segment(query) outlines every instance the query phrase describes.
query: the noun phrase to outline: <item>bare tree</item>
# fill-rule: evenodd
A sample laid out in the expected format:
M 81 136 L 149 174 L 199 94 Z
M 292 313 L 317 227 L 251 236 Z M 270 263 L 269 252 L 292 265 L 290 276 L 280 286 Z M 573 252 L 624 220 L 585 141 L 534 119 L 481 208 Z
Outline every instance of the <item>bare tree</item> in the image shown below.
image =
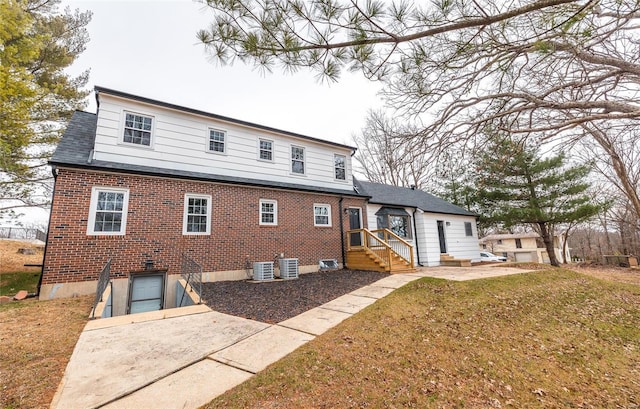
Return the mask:
M 386 116 L 381 112 L 370 112 L 365 127 L 360 134 L 353 137 L 358 149 L 355 158 L 359 165 L 358 170 L 365 178 L 373 182 L 406 187 L 414 186 L 419 189 L 427 188 L 436 170 L 435 160 L 438 156 L 434 150 L 425 149 L 425 147 L 416 136 L 419 132 L 415 127 L 404 125 Z
M 214 11 L 214 21 L 209 29 L 200 31 L 198 35 L 210 55 L 223 63 L 238 59 L 270 69 L 277 64 L 290 71 L 306 67 L 317 70 L 322 78 L 337 80 L 342 69 L 360 70 L 369 78 L 386 81 L 384 93 L 389 105 L 410 118 L 418 118 L 426 125 L 416 138 L 430 146 L 436 141 L 444 148 L 482 132 L 487 127 L 511 135 L 533 135 L 540 141 L 571 141 L 585 137 L 598 143 L 615 165 L 616 153 L 608 149 L 606 139 L 627 127 L 637 127 L 640 117 L 640 4 L 637 0 L 516 0 L 508 2 L 493 0 L 416 2 L 396 1 L 320 0 L 308 2 L 300 0 L 207 0 L 206 4 Z M 625 182 L 626 176 L 613 168 L 616 177 L 640 217 L 640 209 L 633 200 L 633 187 Z

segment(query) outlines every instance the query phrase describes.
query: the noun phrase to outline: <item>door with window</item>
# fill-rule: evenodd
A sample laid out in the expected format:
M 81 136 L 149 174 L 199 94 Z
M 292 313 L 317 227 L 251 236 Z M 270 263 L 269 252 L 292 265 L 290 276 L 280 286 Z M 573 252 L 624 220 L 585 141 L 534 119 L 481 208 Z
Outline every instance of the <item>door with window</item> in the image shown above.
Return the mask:
M 163 309 L 164 303 L 165 271 L 151 274 L 131 274 L 129 281 L 129 292 L 128 313 L 132 314 Z
M 348 208 L 349 220 L 349 230 L 357 230 L 362 228 L 361 209 L 359 208 Z M 350 239 L 350 246 L 355 247 L 362 246 L 362 234 L 363 233 L 359 232 L 350 233 L 349 241 Z

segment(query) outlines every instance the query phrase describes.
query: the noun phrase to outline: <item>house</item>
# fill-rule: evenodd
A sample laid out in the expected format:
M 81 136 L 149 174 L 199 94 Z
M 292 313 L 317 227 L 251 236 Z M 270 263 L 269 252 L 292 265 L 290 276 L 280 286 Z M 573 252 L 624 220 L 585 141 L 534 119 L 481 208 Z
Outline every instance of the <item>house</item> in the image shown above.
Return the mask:
M 415 264 L 421 266 L 456 265 L 467 265 L 480 260 L 476 220 L 477 215 L 458 206 L 452 204 L 419 189 L 399 187 L 355 180 L 355 191 L 369 196 L 366 207 L 367 221 L 370 230 L 387 228 L 412 245 Z
M 529 262 L 548 263 L 550 262 L 547 250 L 541 237 L 536 232 L 523 232 L 525 233 L 494 234 L 486 236 L 479 241 L 480 248 L 505 257 L 509 260 L 519 262 Z M 567 261 L 571 260 L 570 251 L 567 246 L 565 255 L 564 250 L 564 238 L 562 234 L 558 234 L 554 236 L 554 250 L 556 257 L 559 262 Z
M 346 253 L 362 250 L 366 228 L 384 226 L 403 234 L 406 241 L 388 237 L 379 243 L 385 250 L 374 249 L 370 265 L 391 272 L 400 268 L 390 258 L 407 270 L 415 267 L 412 256 L 424 265 L 438 265 L 438 226 L 452 255 L 471 256 L 466 241 L 476 240 L 472 246 L 478 254 L 474 216 L 416 190 L 406 194 L 406 202 L 388 201 L 372 183 L 356 182 L 352 175 L 353 147 L 96 86 L 97 114 L 76 111 L 51 160 L 55 183 L 40 292 L 41 299 L 94 293 L 102 270 L 108 271 L 114 316 L 132 312 L 137 308 L 169 308 L 180 289 L 175 288 L 185 263 L 197 262 L 203 271 L 202 281 L 244 279 L 252 275 L 254 263 L 295 257 L 300 273 L 317 271 L 325 259 L 350 267 Z M 465 249 L 458 251 L 456 246 L 464 241 Z M 409 215 L 396 213 L 402 209 Z

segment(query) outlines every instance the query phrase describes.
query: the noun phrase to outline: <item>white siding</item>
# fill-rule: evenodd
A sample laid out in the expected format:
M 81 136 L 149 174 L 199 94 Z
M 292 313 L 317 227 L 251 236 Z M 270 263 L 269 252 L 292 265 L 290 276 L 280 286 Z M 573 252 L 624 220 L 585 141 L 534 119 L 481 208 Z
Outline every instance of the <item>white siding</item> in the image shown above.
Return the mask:
M 116 97 L 101 93 L 94 156 L 97 160 L 219 175 L 330 188 L 352 191 L 351 150 L 291 136 L 274 133 L 184 112 Z M 123 125 L 125 110 L 154 117 L 152 141 L 151 148 L 122 143 Z M 208 152 L 208 128 L 226 131 L 226 151 L 224 154 Z M 305 175 L 291 174 L 291 144 L 305 148 Z M 273 141 L 273 163 L 258 160 L 258 138 L 265 138 Z M 334 180 L 334 154 L 344 155 L 346 159 L 346 181 Z
M 424 242 L 419 243 L 421 255 L 421 260 L 424 265 L 435 266 L 440 264 L 440 251 L 437 224 L 437 220 L 443 220 L 448 254 L 456 258 L 467 259 L 474 261 L 479 261 L 480 257 L 479 252 L 477 229 L 475 217 L 470 216 L 424 213 L 422 218 L 424 231 Z M 466 236 L 464 223 L 469 221 L 472 225 L 472 236 Z

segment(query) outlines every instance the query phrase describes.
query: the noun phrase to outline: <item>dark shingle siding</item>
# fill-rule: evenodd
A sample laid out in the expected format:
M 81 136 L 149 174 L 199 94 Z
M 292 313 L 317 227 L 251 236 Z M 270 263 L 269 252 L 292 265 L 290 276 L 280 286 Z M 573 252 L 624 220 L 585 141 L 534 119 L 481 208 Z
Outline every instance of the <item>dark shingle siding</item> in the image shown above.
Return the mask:
M 359 193 L 371 196 L 370 203 L 383 204 L 383 205 L 409 207 L 421 209 L 426 212 L 471 216 L 476 216 L 476 214 L 421 190 L 393 186 L 376 183 L 360 181 L 353 179 Z

